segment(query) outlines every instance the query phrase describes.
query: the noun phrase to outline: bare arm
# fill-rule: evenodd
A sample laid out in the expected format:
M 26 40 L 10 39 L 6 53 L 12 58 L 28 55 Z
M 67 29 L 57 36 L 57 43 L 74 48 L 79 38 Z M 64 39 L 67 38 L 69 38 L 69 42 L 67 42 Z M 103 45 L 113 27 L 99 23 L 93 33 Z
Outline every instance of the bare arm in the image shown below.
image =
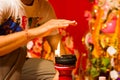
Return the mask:
M 50 20 L 44 24 L 39 27 L 27 30 L 27 32 L 25 31 L 18 32 L 3 36 L 0 36 L 0 56 L 2 56 L 9 53 L 10 52 L 24 45 L 29 41 L 35 38 L 36 37 L 43 37 L 47 36 L 54 30 L 58 28 L 62 28 L 65 27 L 65 28 L 69 26 L 70 25 L 76 25 L 76 23 L 77 22 L 68 20 L 62 19 L 54 19 Z

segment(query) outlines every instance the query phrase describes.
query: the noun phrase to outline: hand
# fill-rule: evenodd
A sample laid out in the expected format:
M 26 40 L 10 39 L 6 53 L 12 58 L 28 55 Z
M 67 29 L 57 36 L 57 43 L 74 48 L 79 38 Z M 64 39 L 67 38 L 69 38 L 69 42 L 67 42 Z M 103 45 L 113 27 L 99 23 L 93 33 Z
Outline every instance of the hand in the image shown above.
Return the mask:
M 67 28 L 69 26 L 75 26 L 78 24 L 76 23 L 78 22 L 69 20 L 63 19 L 52 19 L 50 20 L 39 27 L 37 29 L 35 32 L 37 33 L 35 34 L 41 35 L 42 32 L 42 36 L 46 36 L 50 34 L 53 30 L 60 28 Z
M 51 29 L 61 28 L 65 28 L 71 25 L 72 26 L 76 26 L 78 24 L 76 23 L 78 22 L 69 20 L 61 19 L 52 19 L 50 20 L 44 24 L 42 26 L 48 29 L 48 30 Z

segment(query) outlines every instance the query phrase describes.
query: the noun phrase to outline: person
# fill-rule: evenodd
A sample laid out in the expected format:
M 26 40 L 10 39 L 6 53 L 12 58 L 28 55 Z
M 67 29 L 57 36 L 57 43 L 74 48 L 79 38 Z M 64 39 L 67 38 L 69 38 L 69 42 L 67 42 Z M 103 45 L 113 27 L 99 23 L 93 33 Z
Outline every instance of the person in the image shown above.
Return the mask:
M 56 19 L 56 17 L 52 7 L 48 1 L 46 0 L 0 0 L 0 80 L 52 80 L 55 74 L 55 72 L 53 62 L 52 62 L 48 60 L 34 58 L 28 59 L 26 57 L 27 52 L 26 45 L 28 42 L 38 37 L 41 38 L 46 37 L 52 35 L 57 35 L 57 29 L 62 28 L 66 28 L 71 25 L 74 26 L 76 25 L 76 21 L 72 20 L 60 19 Z

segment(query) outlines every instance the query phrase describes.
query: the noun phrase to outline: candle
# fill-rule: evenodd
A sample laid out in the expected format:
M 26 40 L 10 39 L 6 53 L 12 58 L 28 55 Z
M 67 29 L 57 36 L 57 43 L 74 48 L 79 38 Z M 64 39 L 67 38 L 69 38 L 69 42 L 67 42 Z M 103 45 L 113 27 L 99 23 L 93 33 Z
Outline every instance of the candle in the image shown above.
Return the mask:
M 71 55 L 60 55 L 60 40 L 58 43 L 57 50 L 55 50 L 55 56 L 56 54 L 55 60 L 56 64 L 69 65 L 75 65 L 76 61 L 76 56 L 74 55 L 69 54 Z
M 73 79 L 72 76 L 72 72 L 75 67 L 76 61 L 77 60 L 75 55 L 69 54 L 71 55 L 60 55 L 60 43 L 59 41 L 57 48 L 57 50 L 55 50 L 55 56 L 56 54 L 55 59 L 55 69 L 57 69 L 59 73 L 59 80 L 72 80 Z
M 60 57 L 56 56 L 58 57 L 55 57 L 55 61 L 56 65 L 55 63 L 55 68 L 58 70 L 59 74 L 59 80 L 73 80 L 72 72 L 75 67 L 76 60 L 76 56 L 74 55 L 61 55 Z

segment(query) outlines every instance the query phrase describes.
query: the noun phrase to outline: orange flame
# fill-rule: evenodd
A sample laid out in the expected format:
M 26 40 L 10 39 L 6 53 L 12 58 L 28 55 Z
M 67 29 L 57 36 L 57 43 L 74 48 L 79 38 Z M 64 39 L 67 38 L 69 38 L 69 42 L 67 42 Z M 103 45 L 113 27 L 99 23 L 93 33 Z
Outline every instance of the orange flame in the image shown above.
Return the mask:
M 60 40 L 57 47 L 57 50 L 55 50 L 55 56 L 61 57 L 60 56 Z

